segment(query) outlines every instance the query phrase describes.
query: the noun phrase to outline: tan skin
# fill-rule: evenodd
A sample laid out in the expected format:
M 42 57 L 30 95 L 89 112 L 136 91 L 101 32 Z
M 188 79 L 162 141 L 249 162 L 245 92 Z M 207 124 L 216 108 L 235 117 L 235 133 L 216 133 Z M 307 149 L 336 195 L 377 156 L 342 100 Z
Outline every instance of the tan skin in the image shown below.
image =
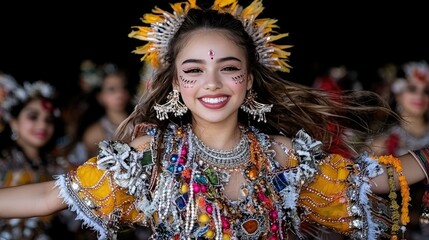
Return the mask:
M 51 109 L 44 108 L 44 101 L 40 99 L 34 99 L 27 104 L 21 111 L 19 115 L 16 119 L 12 118 L 9 123 L 12 129 L 17 132 L 19 136 L 17 140 L 17 144 L 22 148 L 27 156 L 34 161 L 40 160 L 39 152 L 40 148 L 44 146 L 52 138 L 54 130 L 53 119 Z
M 428 88 L 427 83 L 419 81 L 414 80 L 408 80 L 407 82 L 408 86 L 403 88 L 403 90 L 395 95 L 395 100 L 399 105 L 401 109 L 400 114 L 404 120 L 401 124 L 401 126 L 405 131 L 413 136 L 419 137 L 419 136 L 425 135 L 421 133 L 426 133 L 428 129 L 428 124 L 425 117 L 429 108 L 429 95 L 425 93 Z M 377 155 L 385 154 L 387 151 L 386 146 L 386 142 L 389 136 L 384 135 L 377 138 L 371 143 L 371 147 Z M 412 91 L 407 87 L 411 86 Z
M 190 67 L 198 70 L 198 80 L 192 88 L 185 88 L 179 79 L 175 79 L 173 87 L 178 87 L 181 93 L 186 93 L 184 100 L 193 114 L 193 131 L 206 145 L 212 148 L 228 150 L 237 144 L 240 138 L 240 131 L 238 125 L 238 105 L 232 108 L 210 116 L 210 112 L 200 106 L 207 105 L 202 98 L 214 98 L 228 96 L 233 105 L 244 100 L 245 92 L 253 82 L 253 76 L 249 75 L 239 84 L 228 82 L 232 78 L 225 76 L 232 72 L 245 70 L 246 60 L 243 50 L 237 50 L 228 38 L 205 34 L 197 36 L 199 43 L 211 40 L 217 42 L 208 46 L 215 46 L 221 41 L 225 41 L 232 45 L 225 46 L 225 53 L 215 48 L 216 57 L 223 58 L 224 54 L 233 55 L 236 60 L 227 63 L 228 66 L 237 66 L 234 68 L 226 67 L 220 62 L 207 60 L 207 48 L 203 48 L 200 54 L 190 56 L 190 53 L 198 52 L 198 49 L 189 49 L 199 44 L 187 44 L 182 52 L 183 56 L 179 54 L 176 64 L 178 75 L 192 80 L 189 76 L 183 73 L 183 69 L 189 70 L 189 65 L 182 69 L 182 64 L 189 59 L 199 59 L 198 64 Z M 42 183 L 4 189 L 0 190 L 0 218 L 41 216 L 49 214 L 66 208 L 67 206 L 59 196 L 59 190 L 53 181 Z M 399 158 L 403 163 L 403 171 L 410 185 L 424 179 L 424 173 L 411 155 L 406 155 Z M 238 194 L 240 187 L 245 181 L 240 172 L 231 176 L 230 183 L 225 186 L 224 195 L 231 199 L 241 198 Z M 372 184 L 372 190 L 376 193 L 389 193 L 386 170 L 385 173 L 373 179 Z M 275 145 L 271 148 L 276 152 L 275 159 L 284 167 L 288 167 L 287 156 L 279 145 Z M 130 144 L 134 149 L 151 141 L 151 136 L 142 136 L 133 140 Z M 283 136 L 270 136 L 279 142 L 292 149 L 291 139 Z M 240 99 L 235 99 L 238 95 Z M 209 93 L 212 91 L 217 94 Z

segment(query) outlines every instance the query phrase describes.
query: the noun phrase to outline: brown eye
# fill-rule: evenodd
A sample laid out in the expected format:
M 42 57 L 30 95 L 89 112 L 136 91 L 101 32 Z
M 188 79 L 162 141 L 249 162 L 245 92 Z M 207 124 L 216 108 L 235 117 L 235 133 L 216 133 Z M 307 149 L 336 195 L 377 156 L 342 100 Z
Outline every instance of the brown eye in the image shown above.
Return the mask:
M 416 93 L 417 91 L 417 87 L 414 85 L 408 85 L 406 89 L 408 91 L 406 92 L 412 93 Z
M 105 87 L 104 89 L 103 87 L 103 92 L 110 93 L 114 93 L 116 91 L 115 87 Z
M 33 112 L 26 115 L 27 119 L 33 122 L 37 121 L 38 117 L 39 114 L 37 113 L 33 113 Z
M 417 86 L 413 85 L 408 85 L 406 89 L 407 92 L 413 94 L 420 93 L 418 94 L 423 94 L 429 96 L 429 88 L 425 88 L 420 90 Z
M 54 118 L 50 116 L 48 117 L 47 117 L 44 119 L 42 120 L 44 120 L 46 124 L 53 124 L 54 122 Z
M 192 68 L 194 69 L 183 70 L 183 72 L 187 74 L 191 73 L 195 73 L 202 72 L 201 70 L 197 68 Z
M 234 66 L 229 66 L 224 68 L 223 67 L 222 71 L 237 71 L 242 70 Z

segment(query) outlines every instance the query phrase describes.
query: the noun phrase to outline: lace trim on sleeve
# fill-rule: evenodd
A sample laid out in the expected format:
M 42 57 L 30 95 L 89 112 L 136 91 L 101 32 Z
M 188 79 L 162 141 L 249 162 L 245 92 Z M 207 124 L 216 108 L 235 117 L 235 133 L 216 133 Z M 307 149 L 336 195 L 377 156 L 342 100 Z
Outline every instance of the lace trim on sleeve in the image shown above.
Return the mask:
M 93 213 L 90 207 L 81 199 L 78 196 L 73 188 L 76 188 L 78 186 L 74 186 L 68 174 L 66 175 L 61 175 L 55 176 L 55 186 L 60 189 L 59 198 L 60 196 L 67 205 L 68 205 L 69 209 L 77 214 L 76 220 L 83 220 L 83 225 L 97 232 L 98 240 L 104 240 L 111 239 L 117 234 L 113 231 L 110 231 L 107 225 L 103 222 L 103 220 Z

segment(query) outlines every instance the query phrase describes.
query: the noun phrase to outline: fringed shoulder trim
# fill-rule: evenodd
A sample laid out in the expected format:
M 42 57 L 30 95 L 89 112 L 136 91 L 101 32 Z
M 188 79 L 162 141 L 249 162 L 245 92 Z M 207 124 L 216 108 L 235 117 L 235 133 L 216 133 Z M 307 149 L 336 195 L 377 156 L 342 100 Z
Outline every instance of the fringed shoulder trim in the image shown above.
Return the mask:
M 137 152 L 128 145 L 123 143 L 110 141 L 104 141 L 100 143 L 100 152 L 98 157 L 89 160 L 74 171 L 70 171 L 67 175 L 57 177 L 56 183 L 60 190 L 60 195 L 69 206 L 69 208 L 77 213 L 77 219 L 82 219 L 85 225 L 97 231 L 100 239 L 113 239 L 122 225 L 127 225 L 137 222 L 145 224 L 145 216 L 137 207 L 137 199 L 145 198 L 144 194 L 150 194 L 146 191 L 147 181 L 145 176 L 149 176 L 151 157 L 150 151 L 146 152 Z

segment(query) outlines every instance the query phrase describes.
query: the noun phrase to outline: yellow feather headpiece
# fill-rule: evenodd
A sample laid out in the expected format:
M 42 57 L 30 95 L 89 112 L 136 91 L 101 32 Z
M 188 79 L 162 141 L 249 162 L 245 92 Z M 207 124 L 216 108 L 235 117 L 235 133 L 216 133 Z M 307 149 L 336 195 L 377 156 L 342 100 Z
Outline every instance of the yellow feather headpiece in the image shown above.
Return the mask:
M 275 71 L 289 72 L 291 67 L 287 62 L 290 52 L 286 51 L 292 45 L 278 45 L 273 42 L 288 36 L 288 33 L 279 34 L 274 30 L 278 27 L 276 19 L 265 18 L 257 19 L 258 15 L 264 10 L 261 0 L 255 0 L 248 6 L 244 8 L 238 4 L 238 0 L 214 0 L 214 4 L 210 8 L 221 13 L 229 13 L 237 19 L 241 21 L 246 31 L 252 38 L 256 46 L 260 63 Z M 189 0 L 186 2 L 182 2 L 171 4 L 170 5 L 174 12 L 171 13 L 156 7 L 149 13 L 145 14 L 141 20 L 149 26 L 134 26 L 132 31 L 129 35 L 129 37 L 148 42 L 145 45 L 137 47 L 132 53 L 143 54 L 141 60 L 149 63 L 156 68 L 162 63 L 168 50 L 168 44 L 183 22 L 188 11 L 194 8 L 199 9 L 195 0 Z

